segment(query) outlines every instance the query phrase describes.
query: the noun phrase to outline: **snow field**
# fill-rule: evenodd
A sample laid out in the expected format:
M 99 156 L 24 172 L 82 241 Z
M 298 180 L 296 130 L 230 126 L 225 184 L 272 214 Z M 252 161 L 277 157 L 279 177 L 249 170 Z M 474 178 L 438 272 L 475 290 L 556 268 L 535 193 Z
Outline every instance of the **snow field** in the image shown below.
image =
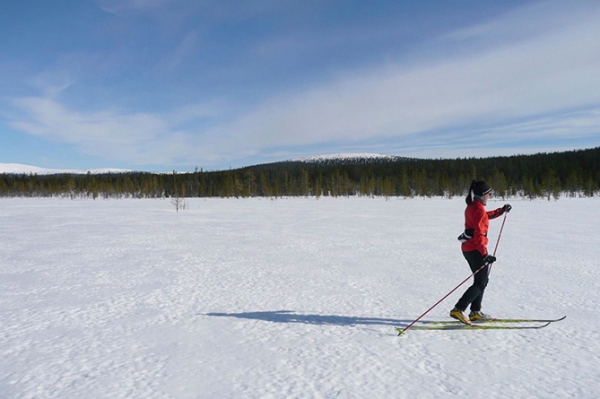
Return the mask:
M 0 398 L 433 398 L 448 397 L 483 398 L 600 398 L 598 293 L 600 252 L 598 199 L 563 199 L 553 202 L 510 200 L 513 210 L 508 216 L 484 301 L 484 310 L 498 317 L 556 317 L 568 314 L 567 320 L 540 330 L 506 331 L 411 331 L 399 338 L 393 328 L 407 325 L 470 274 L 456 238 L 462 231 L 464 199 L 299 198 L 291 199 L 192 199 L 187 210 L 176 213 L 168 200 L 76 201 L 52 199 L 0 199 Z M 443 320 L 469 282 L 423 319 Z M 493 252 L 502 219 L 491 221 L 489 250 Z M 501 207 L 504 201 L 492 201 L 487 208 Z

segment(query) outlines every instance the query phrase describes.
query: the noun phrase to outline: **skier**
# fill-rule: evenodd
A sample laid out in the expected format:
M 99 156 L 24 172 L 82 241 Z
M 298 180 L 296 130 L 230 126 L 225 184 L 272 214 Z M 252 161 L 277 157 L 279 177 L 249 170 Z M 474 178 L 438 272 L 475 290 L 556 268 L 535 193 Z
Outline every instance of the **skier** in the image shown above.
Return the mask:
M 490 219 L 494 219 L 511 210 L 511 205 L 506 204 L 502 207 L 489 212 L 484 209 L 491 195 L 492 189 L 486 182 L 473 180 L 466 198 L 467 206 L 465 212 L 465 230 L 458 238 L 462 243 L 461 249 L 473 273 L 485 265 L 481 270 L 474 275 L 473 285 L 468 288 L 450 312 L 450 316 L 466 324 L 476 321 L 490 320 L 492 317 L 482 312 L 481 307 L 484 292 L 488 282 L 489 265 L 497 259 L 492 255 L 488 254 L 486 247 L 488 243 L 487 233 Z M 463 313 L 469 305 L 471 310 L 468 317 Z

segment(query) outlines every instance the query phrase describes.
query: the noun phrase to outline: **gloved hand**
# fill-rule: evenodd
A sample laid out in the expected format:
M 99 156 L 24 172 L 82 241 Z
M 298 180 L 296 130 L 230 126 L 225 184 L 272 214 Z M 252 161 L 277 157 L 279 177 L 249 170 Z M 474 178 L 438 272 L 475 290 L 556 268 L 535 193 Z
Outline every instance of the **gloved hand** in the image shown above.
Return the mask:
M 502 207 L 503 213 L 509 213 L 512 208 L 513 207 L 509 204 L 506 204 Z
M 497 259 L 495 256 L 487 254 L 484 258 L 484 263 L 489 265 L 490 264 L 494 263 Z

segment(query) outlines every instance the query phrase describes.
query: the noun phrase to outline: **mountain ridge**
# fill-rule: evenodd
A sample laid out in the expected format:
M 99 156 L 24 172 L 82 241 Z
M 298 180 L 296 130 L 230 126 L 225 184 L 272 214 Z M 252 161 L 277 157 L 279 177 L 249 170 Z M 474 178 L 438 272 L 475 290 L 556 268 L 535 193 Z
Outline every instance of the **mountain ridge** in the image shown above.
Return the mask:
M 119 173 L 128 173 L 132 170 L 110 168 L 86 169 L 75 170 L 67 169 L 56 169 L 44 168 L 35 166 L 16 163 L 0 163 L 0 174 L 33 174 L 42 175 L 65 174 L 85 174 L 89 173 L 94 174 Z
M 315 164 L 323 164 L 327 165 L 332 164 L 365 164 L 390 162 L 407 161 L 414 160 L 414 158 L 403 157 L 376 153 L 339 153 L 337 154 L 331 154 L 314 156 L 310 156 L 298 158 L 287 161 L 288 162 L 297 162 Z
M 288 163 L 302 163 L 322 165 L 363 164 L 367 164 L 391 162 L 417 160 L 414 158 L 402 157 L 398 156 L 372 153 L 341 153 L 337 154 L 331 154 L 311 156 L 296 158 L 283 161 L 278 161 L 266 165 Z M 85 174 L 128 173 L 134 171 L 130 170 L 113 168 L 81 169 L 77 170 L 67 169 L 53 169 L 16 163 L 0 163 L 0 174 L 33 174 L 42 175 L 65 174 Z M 260 165 L 250 165 L 242 168 L 250 168 Z

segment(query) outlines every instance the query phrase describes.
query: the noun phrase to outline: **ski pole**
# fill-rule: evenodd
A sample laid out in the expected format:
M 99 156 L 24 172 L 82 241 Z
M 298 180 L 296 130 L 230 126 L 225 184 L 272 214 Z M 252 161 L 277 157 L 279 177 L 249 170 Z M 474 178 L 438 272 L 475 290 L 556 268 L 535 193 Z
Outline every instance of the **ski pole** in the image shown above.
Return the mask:
M 466 282 L 486 266 L 488 265 L 485 262 L 482 266 L 470 275 L 458 285 L 442 298 L 426 311 L 402 330 L 402 332 L 398 335 L 400 335 L 405 332 L 409 329 L 415 324 L 423 317 L 436 307 L 449 296 L 453 293 Z
M 503 221 L 500 229 L 498 238 L 494 249 L 493 256 L 495 256 L 499 244 L 503 229 L 508 213 L 507 211 L 504 215 Z M 491 274 L 492 264 L 488 265 L 490 266 L 488 270 L 488 276 Z
M 491 271 L 491 265 L 486 262 L 481 267 L 476 270 L 458 285 L 442 298 L 426 311 L 402 330 L 399 334 L 400 335 L 407 331 L 409 329 L 421 319 L 453 293 L 466 282 L 472 277 L 484 268 L 489 265 Z M 499 235 L 494 251 L 493 255 L 495 256 L 501 236 L 507 214 L 505 214 L 503 222 L 500 230 Z

